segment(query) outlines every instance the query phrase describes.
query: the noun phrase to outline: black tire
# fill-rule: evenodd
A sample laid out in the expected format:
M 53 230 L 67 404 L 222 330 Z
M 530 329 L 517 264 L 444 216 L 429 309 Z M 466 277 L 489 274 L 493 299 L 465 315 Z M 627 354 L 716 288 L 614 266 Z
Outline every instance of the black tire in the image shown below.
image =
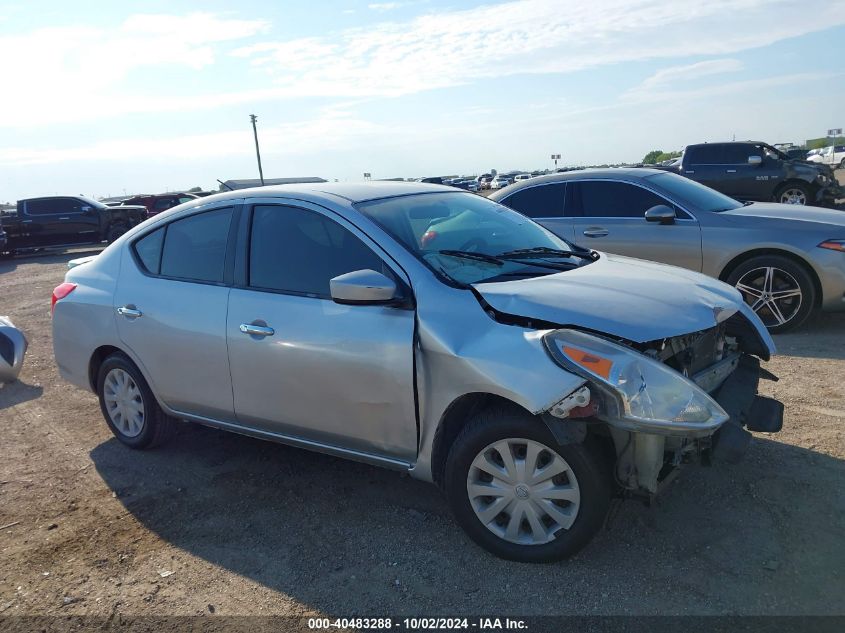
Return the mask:
M 107 243 L 111 244 L 115 241 L 125 233 L 127 232 L 128 228 L 125 224 L 118 224 L 111 227 L 108 232 L 106 238 Z
M 793 199 L 797 198 L 793 192 L 799 192 L 803 197 L 804 202 L 793 202 L 790 204 L 808 205 L 812 205 L 814 201 L 813 190 L 808 184 L 801 182 L 788 182 L 777 189 L 772 201 L 779 203 L 784 203 L 787 196 Z
M 608 511 L 612 494 L 611 470 L 600 447 L 591 443 L 559 445 L 543 422 L 517 407 L 495 406 L 480 412 L 470 420 L 453 443 L 446 463 L 445 492 L 457 522 L 478 545 L 499 557 L 520 562 L 541 563 L 555 562 L 573 555 L 585 546 L 602 526 Z M 481 522 L 472 506 L 468 491 L 468 477 L 474 459 L 491 444 L 507 438 L 516 438 L 535 441 L 564 459 L 573 473 L 580 490 L 580 503 L 574 523 L 567 529 L 559 528 L 550 542 L 539 544 L 522 544 L 511 542 L 497 535 Z
M 117 439 L 127 446 L 136 449 L 146 449 L 164 444 L 173 436 L 176 426 L 175 420 L 163 412 L 143 376 L 130 359 L 122 353 L 116 353 L 106 358 L 100 367 L 97 378 L 97 392 L 102 413 L 109 427 Z M 127 435 L 124 431 L 117 427 L 108 411 L 105 394 L 105 382 L 109 373 L 116 369 L 121 370 L 130 376 L 140 392 L 140 399 L 143 410 L 143 423 L 140 433 L 133 435 Z
M 784 324 L 777 324 L 777 317 L 772 309 L 766 306 L 762 306 L 755 310 L 771 333 L 778 334 L 792 330 L 802 325 L 813 312 L 816 304 L 816 289 L 809 270 L 803 265 L 787 257 L 775 255 L 762 255 L 743 262 L 728 275 L 726 282 L 735 287 L 742 281 L 744 286 L 749 280 L 755 279 L 756 271 L 771 268 L 784 273 L 792 278 L 797 284 L 801 292 L 800 303 L 796 308 L 792 303 L 781 301 L 777 307 L 782 317 L 787 318 L 786 309 L 795 311 Z M 750 293 L 738 287 L 747 303 L 753 306 L 757 299 Z M 786 276 L 782 276 L 785 281 L 789 281 Z

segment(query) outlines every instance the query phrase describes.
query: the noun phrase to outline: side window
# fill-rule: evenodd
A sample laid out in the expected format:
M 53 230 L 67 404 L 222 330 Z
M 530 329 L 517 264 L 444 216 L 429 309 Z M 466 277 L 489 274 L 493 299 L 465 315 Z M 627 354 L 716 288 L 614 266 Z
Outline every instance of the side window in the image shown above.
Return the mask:
M 688 165 L 704 165 L 723 164 L 722 149 L 723 146 L 716 144 L 711 145 L 701 145 L 688 147 L 686 151 L 687 160 L 686 161 Z
M 519 190 L 502 201 L 503 204 L 530 218 L 539 218 L 562 217 L 563 211 L 566 187 L 565 183 L 551 183 L 546 185 L 536 185 Z
M 763 157 L 765 154 L 763 148 L 749 145 L 734 144 L 724 146 L 723 153 L 723 164 L 740 165 L 747 164 L 749 156 L 754 155 Z
M 225 208 L 194 215 L 172 222 L 167 226 L 161 260 L 160 275 L 188 280 L 207 282 L 222 282 L 224 274 L 224 263 L 232 212 L 232 208 Z
M 34 199 L 26 202 L 26 211 L 27 215 L 33 216 L 48 215 L 61 213 L 61 206 L 60 199 Z
M 339 275 L 358 270 L 369 269 L 392 275 L 378 256 L 356 236 L 339 224 L 320 214 L 302 209 L 278 205 L 254 207 L 250 240 L 249 265 L 249 285 L 256 288 L 273 290 L 322 298 L 330 298 L 330 280 Z
M 162 198 L 155 201 L 153 207 L 154 211 L 160 212 L 168 209 L 175 205 L 172 198 Z
M 626 183 L 610 181 L 586 181 L 577 183 L 578 195 L 583 216 L 601 218 L 643 218 L 646 210 L 656 205 L 665 204 L 671 206 L 666 200 L 648 190 L 638 186 Z
M 155 274 L 159 274 L 163 241 L 164 239 L 165 227 L 163 227 L 135 242 L 134 249 L 144 268 L 150 273 Z
M 194 199 L 194 198 L 183 196 L 178 198 L 178 203 L 180 204 L 188 202 Z

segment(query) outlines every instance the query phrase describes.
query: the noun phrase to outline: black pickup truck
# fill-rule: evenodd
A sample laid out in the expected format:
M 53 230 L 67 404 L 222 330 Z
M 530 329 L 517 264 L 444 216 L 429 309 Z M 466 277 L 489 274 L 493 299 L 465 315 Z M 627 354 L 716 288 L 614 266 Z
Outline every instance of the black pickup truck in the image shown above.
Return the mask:
M 97 201 L 81 196 L 55 196 L 19 200 L 15 211 L 4 213 L 0 218 L 0 224 L 6 236 L 6 245 L 0 244 L 0 253 L 52 247 L 112 242 L 129 229 L 146 219 L 146 208 L 142 206 L 130 206 L 108 207 Z
M 690 145 L 685 148 L 679 165 L 666 168 L 712 188 L 736 199 L 746 201 L 768 201 L 806 205 L 833 206 L 837 198 L 845 196 L 832 171 L 828 166 L 791 158 L 777 149 L 765 143 L 748 141 L 744 142 L 721 142 Z

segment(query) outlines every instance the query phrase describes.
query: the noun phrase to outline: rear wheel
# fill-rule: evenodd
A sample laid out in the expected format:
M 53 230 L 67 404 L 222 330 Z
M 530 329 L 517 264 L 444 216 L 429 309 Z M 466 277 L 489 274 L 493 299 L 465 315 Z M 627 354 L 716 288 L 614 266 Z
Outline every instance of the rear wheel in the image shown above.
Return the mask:
M 780 188 L 775 195 L 775 202 L 786 204 L 806 205 L 810 204 L 812 191 L 809 186 L 803 183 L 788 183 Z
M 559 445 L 542 421 L 516 408 L 500 407 L 483 411 L 467 424 L 452 446 L 447 462 L 445 488 L 452 509 L 459 524 L 477 544 L 499 557 L 522 562 L 553 562 L 570 556 L 584 547 L 600 528 L 608 511 L 611 495 L 610 472 L 600 452 L 582 444 Z
M 128 357 L 121 353 L 110 355 L 103 363 L 98 371 L 97 389 L 102 413 L 108 425 L 119 441 L 132 448 L 144 449 L 165 443 L 172 436 L 175 429 L 175 421 L 162 411 L 142 375 Z
M 773 333 L 781 333 L 798 327 L 809 317 L 815 304 L 816 291 L 811 277 L 806 268 L 790 259 L 781 256 L 771 255 L 755 257 L 739 265 L 728 277 L 726 281 L 737 288 L 742 294 L 745 301 L 760 318 L 769 331 Z

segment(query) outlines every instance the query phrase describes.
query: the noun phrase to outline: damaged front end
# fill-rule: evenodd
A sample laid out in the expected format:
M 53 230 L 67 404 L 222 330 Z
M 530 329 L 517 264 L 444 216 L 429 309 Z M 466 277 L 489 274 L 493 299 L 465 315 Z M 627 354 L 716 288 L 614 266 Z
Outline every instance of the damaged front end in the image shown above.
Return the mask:
M 707 330 L 643 343 L 615 340 L 573 329 L 559 329 L 548 333 L 544 340 L 548 351 L 559 365 L 587 380 L 587 384 L 551 407 L 546 414 L 547 422 L 556 435 L 594 424 L 597 432 L 607 431 L 612 439 L 617 456 L 614 472 L 618 485 L 633 493 L 653 496 L 681 463 L 699 459 L 708 465 L 713 458 L 733 463 L 741 459 L 750 441 L 750 431 L 777 432 L 782 427 L 783 407 L 779 401 L 756 394 L 760 378 L 777 379 L 760 366 L 760 359 L 768 360 L 770 349 L 741 311 Z

